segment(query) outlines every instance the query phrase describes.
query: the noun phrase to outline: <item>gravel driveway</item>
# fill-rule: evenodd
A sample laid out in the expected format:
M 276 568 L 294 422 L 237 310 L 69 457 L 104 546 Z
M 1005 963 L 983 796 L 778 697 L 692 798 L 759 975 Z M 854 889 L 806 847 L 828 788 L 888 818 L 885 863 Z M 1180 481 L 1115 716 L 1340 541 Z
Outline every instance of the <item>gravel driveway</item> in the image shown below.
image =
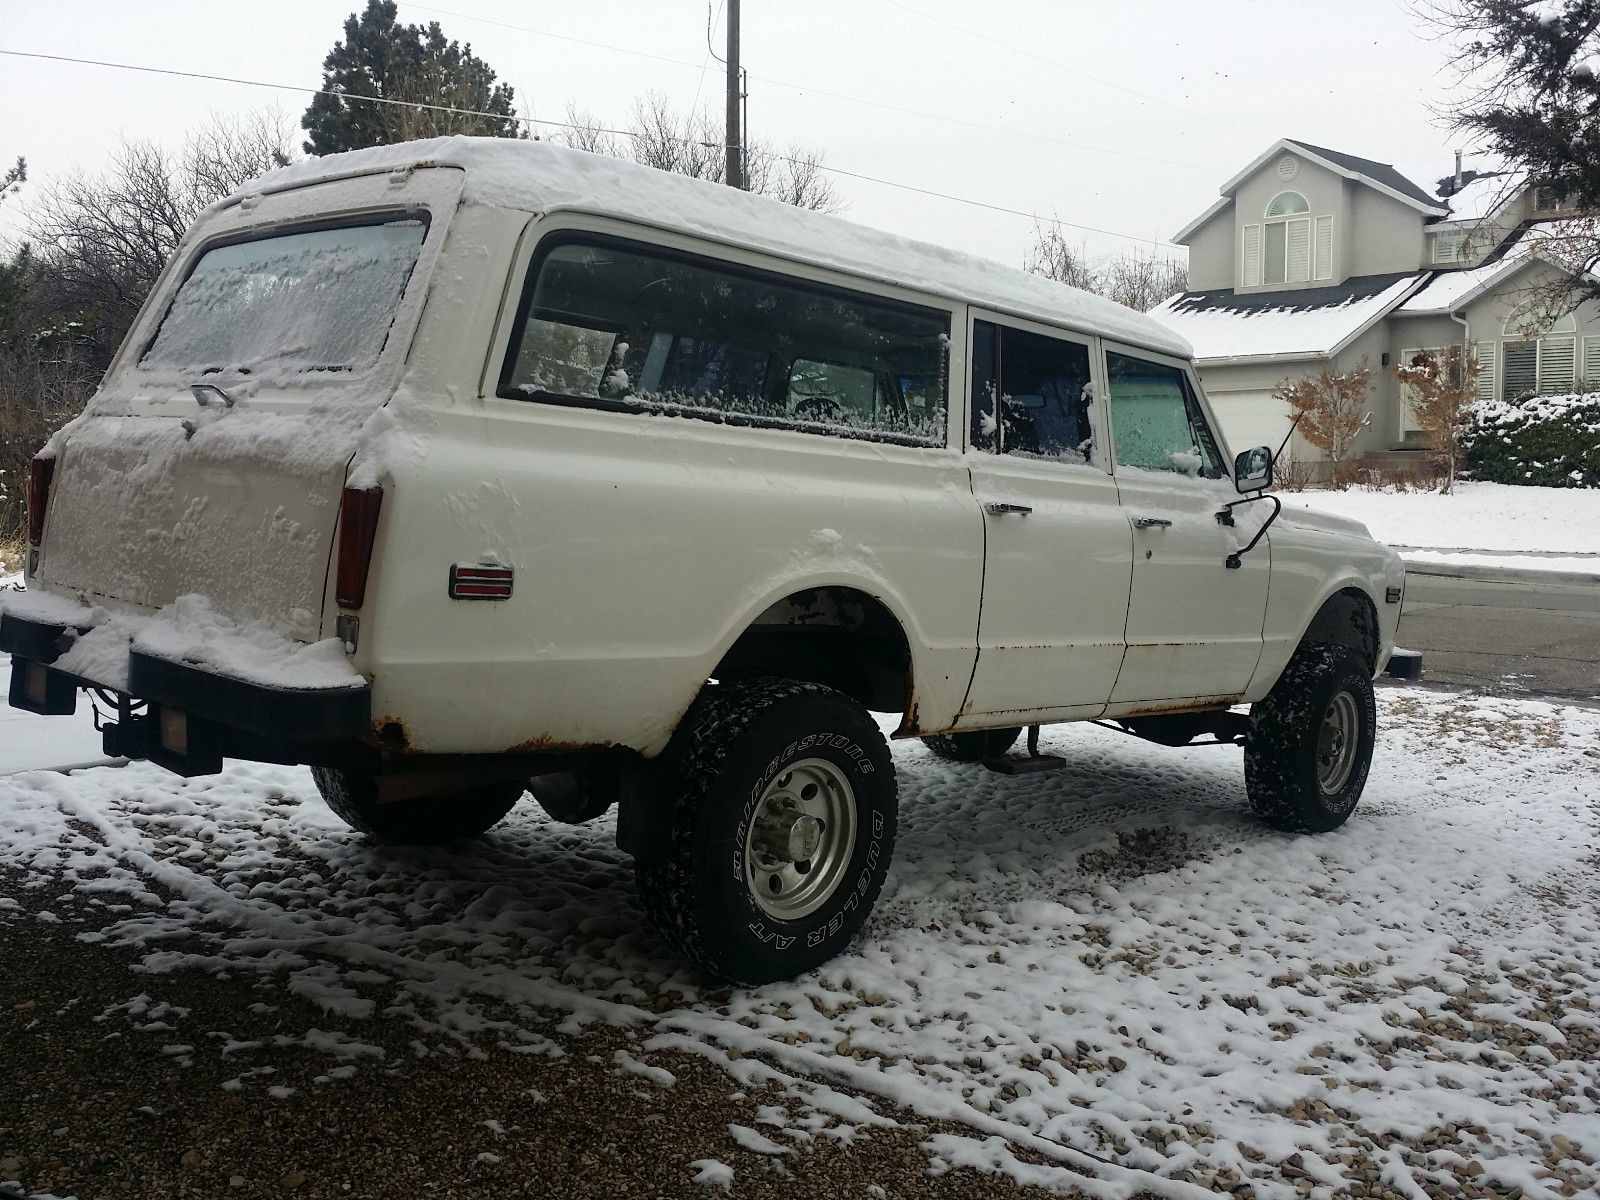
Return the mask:
M 1364 804 L 1344 830 L 1319 838 L 1284 838 L 1248 817 L 1236 750 L 1165 750 L 1091 727 L 1048 731 L 1046 741 L 1071 764 L 1056 776 L 1008 778 L 937 762 L 918 745 L 897 746 L 904 833 L 880 908 L 852 951 L 798 982 L 746 990 L 715 989 L 682 969 L 640 920 L 629 871 L 606 826 L 559 827 L 528 806 L 481 843 L 432 852 L 373 847 L 337 825 L 300 770 L 236 765 L 221 777 L 183 782 L 150 767 L 0 777 L 0 930 L 8 970 L 0 987 L 0 1055 L 17 1087 L 0 1125 L 0 1177 L 52 1195 L 1002 1196 L 1073 1193 L 1100 1196 L 1561 1196 L 1594 1194 L 1600 1134 L 1600 712 L 1528 702 L 1386 690 L 1378 755 Z

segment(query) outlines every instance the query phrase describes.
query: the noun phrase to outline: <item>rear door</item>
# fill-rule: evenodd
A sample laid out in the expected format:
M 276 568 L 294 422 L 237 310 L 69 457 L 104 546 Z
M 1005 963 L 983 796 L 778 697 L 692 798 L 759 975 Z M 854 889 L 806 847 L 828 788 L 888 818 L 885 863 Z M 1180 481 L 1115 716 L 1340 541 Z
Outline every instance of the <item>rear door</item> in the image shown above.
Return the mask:
M 1012 724 L 1095 714 L 1104 707 L 1122 662 L 1124 625 L 1129 601 L 1132 536 L 1111 474 L 1102 403 L 1093 384 L 1094 348 L 1090 340 L 1015 319 L 975 313 L 971 325 L 971 466 L 973 491 L 984 513 L 985 565 L 977 663 L 960 725 L 994 725 L 1001 714 Z
M 95 399 L 59 450 L 45 539 L 34 576 L 48 585 L 145 609 L 158 609 L 185 595 L 199 595 L 226 616 L 267 621 L 303 641 L 318 637 L 330 554 L 345 471 L 370 416 L 394 394 L 430 274 L 462 187 L 461 170 L 434 168 L 353 178 L 252 197 L 202 219 L 158 284 Z
M 1226 503 L 1239 498 L 1192 377 L 1183 361 L 1109 344 L 1104 347 L 1117 484 L 1132 539 L 1132 592 L 1126 624 L 1127 649 L 1111 697 L 1110 714 L 1156 705 L 1235 698 L 1246 689 L 1260 655 L 1270 570 L 1270 547 L 1265 539 L 1233 569 L 1226 565 L 1250 512 L 1247 508 L 1233 527 L 1218 521 Z

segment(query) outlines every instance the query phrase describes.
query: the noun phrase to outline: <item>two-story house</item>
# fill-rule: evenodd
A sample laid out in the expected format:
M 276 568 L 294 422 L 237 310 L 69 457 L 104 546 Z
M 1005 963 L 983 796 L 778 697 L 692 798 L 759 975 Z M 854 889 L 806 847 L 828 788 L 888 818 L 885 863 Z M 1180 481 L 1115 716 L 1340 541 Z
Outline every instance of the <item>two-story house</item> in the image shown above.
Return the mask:
M 1221 187 L 1220 198 L 1174 237 L 1189 248 L 1189 290 L 1157 306 L 1151 313 L 1192 341 L 1201 375 L 1231 448 L 1282 442 L 1290 427 L 1290 412 L 1272 393 L 1283 379 L 1307 375 L 1330 363 L 1338 370 L 1354 369 L 1364 358 L 1372 368 L 1371 419 L 1355 445 L 1362 462 L 1390 469 L 1414 462 L 1423 445 L 1406 394 L 1387 369 L 1426 350 L 1456 345 L 1480 362 L 1479 396 L 1511 398 L 1533 392 L 1557 393 L 1600 384 L 1600 305 L 1589 303 L 1551 317 L 1536 299 L 1538 285 L 1554 277 L 1560 241 L 1574 219 L 1555 196 L 1524 185 L 1515 175 L 1457 169 L 1431 193 L 1388 165 L 1285 138 L 1274 144 Z M 1297 436 L 1288 454 L 1304 463 L 1322 456 Z

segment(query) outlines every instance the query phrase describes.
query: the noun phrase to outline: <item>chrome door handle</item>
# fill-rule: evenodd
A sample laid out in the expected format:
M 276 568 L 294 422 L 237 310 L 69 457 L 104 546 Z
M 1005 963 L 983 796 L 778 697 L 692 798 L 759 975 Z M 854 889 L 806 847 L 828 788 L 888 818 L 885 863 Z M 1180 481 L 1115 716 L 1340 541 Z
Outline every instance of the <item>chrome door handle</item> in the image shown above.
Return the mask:
M 1169 519 L 1154 517 L 1137 517 L 1133 522 L 1135 529 L 1148 529 L 1158 527 L 1170 527 L 1173 523 Z
M 985 502 L 983 506 L 985 512 L 997 516 L 1012 515 L 1027 516 L 1033 509 L 1029 506 L 1020 504 L 1004 502 Z

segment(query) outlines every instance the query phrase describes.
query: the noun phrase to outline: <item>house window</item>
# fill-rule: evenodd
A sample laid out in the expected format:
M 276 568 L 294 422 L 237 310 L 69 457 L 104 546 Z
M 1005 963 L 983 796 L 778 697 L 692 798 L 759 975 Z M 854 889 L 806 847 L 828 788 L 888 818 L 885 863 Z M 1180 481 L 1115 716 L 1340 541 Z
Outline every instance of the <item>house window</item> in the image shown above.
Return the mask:
M 1505 323 L 1501 374 L 1503 399 L 1513 399 L 1534 393 L 1557 394 L 1572 391 L 1578 376 L 1576 322 L 1571 312 L 1552 318 L 1531 300 L 1514 311 Z
M 1267 218 L 1306 213 L 1310 211 L 1310 207 L 1304 196 L 1296 192 L 1284 192 L 1275 197 L 1266 210 Z
M 1534 189 L 1534 210 L 1538 212 L 1546 212 L 1559 211 L 1568 207 L 1565 196 L 1558 188 L 1542 186 Z
M 1313 276 L 1313 258 L 1316 257 L 1316 278 L 1332 278 L 1332 216 L 1312 218 L 1306 198 L 1298 192 L 1278 193 L 1267 207 L 1264 224 L 1246 225 L 1243 230 L 1242 286 L 1309 282 Z
M 1460 262 L 1466 237 L 1464 231 L 1449 231 L 1436 234 L 1433 238 L 1433 250 L 1432 261 L 1436 264 L 1454 264 Z

